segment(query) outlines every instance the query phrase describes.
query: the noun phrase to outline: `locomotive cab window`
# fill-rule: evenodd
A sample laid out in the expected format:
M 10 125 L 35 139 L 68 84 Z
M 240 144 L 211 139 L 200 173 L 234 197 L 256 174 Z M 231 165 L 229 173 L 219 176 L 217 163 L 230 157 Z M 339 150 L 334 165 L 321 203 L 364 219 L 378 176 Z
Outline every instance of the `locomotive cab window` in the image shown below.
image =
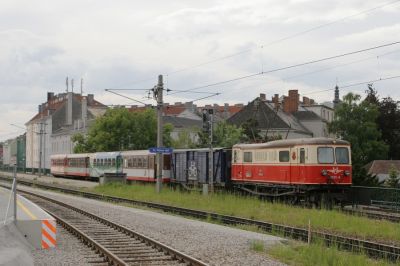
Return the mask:
M 243 155 L 243 161 L 246 162 L 252 162 L 252 152 L 244 152 Z
M 286 151 L 279 151 L 279 162 L 289 162 L 289 151 L 285 150 Z
M 318 158 L 318 162 L 323 164 L 327 164 L 334 163 L 334 155 L 333 148 L 331 147 L 318 147 L 317 153 Z
M 335 149 L 336 159 L 336 163 L 339 164 L 349 164 L 349 155 L 348 148 L 344 147 L 338 147 L 336 148 Z

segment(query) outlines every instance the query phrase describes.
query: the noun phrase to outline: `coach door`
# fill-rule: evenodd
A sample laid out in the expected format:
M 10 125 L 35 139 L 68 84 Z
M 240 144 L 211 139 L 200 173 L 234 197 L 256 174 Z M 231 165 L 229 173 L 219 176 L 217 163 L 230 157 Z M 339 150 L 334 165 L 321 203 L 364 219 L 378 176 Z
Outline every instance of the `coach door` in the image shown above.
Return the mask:
M 298 170 L 299 182 L 304 182 L 306 178 L 306 158 L 306 149 L 304 148 L 299 148 L 299 159 Z

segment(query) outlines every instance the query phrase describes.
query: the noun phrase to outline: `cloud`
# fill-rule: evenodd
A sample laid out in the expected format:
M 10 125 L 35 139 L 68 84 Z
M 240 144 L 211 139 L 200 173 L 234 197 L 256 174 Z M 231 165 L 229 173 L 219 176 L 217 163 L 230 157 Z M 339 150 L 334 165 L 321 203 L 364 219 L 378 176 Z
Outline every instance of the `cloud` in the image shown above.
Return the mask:
M 43 1 L 39 3 L 5 0 L 0 3 L 0 99 L 1 108 L 10 108 L 7 113 L 0 114 L 0 129 L 12 132 L 16 130 L 8 125 L 10 116 L 16 124 L 24 124 L 36 113 L 37 105 L 45 101 L 47 91 L 65 92 L 65 77 L 74 78 L 76 84 L 84 77 L 84 93 L 94 93 L 95 97 L 106 104 L 135 104 L 130 101 L 103 91 L 107 88 L 149 89 L 155 85 L 159 74 L 163 74 L 166 86 L 179 91 L 252 74 L 377 45 L 399 39 L 399 27 L 400 4 L 395 4 L 343 20 L 340 19 L 383 4 L 372 0 L 326 1 L 308 0 L 282 0 L 228 1 L 224 0 L 186 1 L 134 1 L 125 0 L 114 2 L 104 0 L 72 1 Z M 400 52 L 362 61 L 364 58 L 377 56 L 400 48 L 398 46 L 307 66 L 268 74 L 201 89 L 201 90 L 223 94 L 198 103 L 245 103 L 255 98 L 261 92 L 266 93 L 268 98 L 275 93 L 286 93 L 288 89 L 299 89 L 299 94 L 332 88 L 338 79 L 339 84 L 369 80 L 398 73 Z M 375 84 L 381 96 L 389 94 L 396 99 L 400 99 L 398 79 Z M 195 93 L 167 94 L 165 100 L 171 102 L 184 102 L 199 98 Z M 319 102 L 332 99 L 332 92 L 327 91 L 313 97 Z M 125 93 L 139 100 L 146 96 L 146 91 L 133 91 Z M 305 31 L 336 20 L 340 21 L 306 33 Z M 362 92 L 365 85 L 348 89 Z M 361 62 L 333 68 L 357 60 Z M 308 72 L 317 72 L 309 75 L 299 75 Z M 24 110 L 19 113 L 12 110 Z

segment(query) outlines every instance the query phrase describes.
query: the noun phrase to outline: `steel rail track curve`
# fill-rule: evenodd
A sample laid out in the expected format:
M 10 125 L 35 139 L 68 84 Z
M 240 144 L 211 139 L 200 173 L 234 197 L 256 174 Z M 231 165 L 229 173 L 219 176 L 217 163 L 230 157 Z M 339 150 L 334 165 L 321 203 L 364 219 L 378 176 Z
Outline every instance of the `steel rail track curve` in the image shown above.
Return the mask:
M 125 203 L 147 207 L 186 216 L 208 220 L 218 221 L 225 224 L 236 225 L 240 224 L 245 225 L 255 226 L 264 231 L 302 241 L 308 241 L 309 233 L 308 229 L 294 227 L 249 219 L 196 210 L 165 205 L 156 203 L 128 199 L 75 190 L 73 189 L 50 185 L 36 182 L 24 181 L 20 180 L 19 183 L 24 185 L 53 190 L 57 190 L 65 193 L 82 196 L 82 197 L 105 201 L 120 203 Z M 328 246 L 336 246 L 341 249 L 356 252 L 362 252 L 371 257 L 376 258 L 383 258 L 395 261 L 400 260 L 400 247 L 356 238 L 349 237 L 312 230 L 310 231 L 311 241 L 322 241 Z
M 48 197 L 24 190 L 20 189 L 17 190 L 28 197 L 31 200 L 40 206 L 57 220 L 58 223 L 80 239 L 87 245 L 99 253 L 106 263 L 110 265 L 153 265 L 152 263 L 159 265 L 180 265 L 205 266 L 208 265 L 179 251 L 125 227 L 86 211 Z M 58 214 L 56 209 L 62 206 L 62 215 Z M 83 216 L 90 219 L 82 219 Z M 92 263 L 98 263 L 101 261 L 95 261 Z

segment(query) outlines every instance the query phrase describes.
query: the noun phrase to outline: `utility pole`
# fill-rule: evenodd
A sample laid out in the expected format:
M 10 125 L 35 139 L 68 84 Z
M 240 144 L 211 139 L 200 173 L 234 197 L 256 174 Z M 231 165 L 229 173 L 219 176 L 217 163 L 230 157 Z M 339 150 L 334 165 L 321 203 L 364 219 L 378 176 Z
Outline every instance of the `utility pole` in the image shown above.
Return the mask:
M 210 142 L 209 145 L 210 152 L 209 150 L 210 158 L 210 163 L 209 172 L 210 180 L 209 178 L 210 186 L 210 192 L 213 193 L 214 191 L 214 165 L 213 146 L 213 115 L 214 111 L 213 109 L 209 109 L 209 113 L 210 117 L 209 121 L 210 125 L 209 142 Z
M 153 88 L 153 92 L 154 98 L 157 102 L 157 147 L 160 148 L 163 146 L 162 138 L 163 136 L 163 123 L 162 119 L 163 105 L 163 76 L 159 74 L 158 78 L 158 82 L 157 87 Z M 162 187 L 162 181 L 163 159 L 163 154 L 159 151 L 156 153 L 157 167 L 156 191 L 156 192 L 160 194 Z
M 34 132 L 39 135 L 39 165 L 38 174 L 40 178 L 42 176 L 42 172 L 43 166 L 42 168 L 43 162 L 44 160 L 45 162 L 45 158 L 43 161 L 43 151 L 45 147 L 45 141 L 43 144 L 43 135 L 46 135 L 46 133 L 44 129 L 43 130 L 43 126 L 47 127 L 47 123 L 41 122 L 40 123 L 40 128 L 39 132 Z
M 14 223 L 16 223 L 17 219 L 17 166 L 15 163 L 14 167 L 13 176 L 13 187 L 14 205 Z
M 38 173 L 40 178 L 41 177 L 42 171 L 42 140 L 43 128 L 43 124 L 41 121 L 40 125 L 39 138 L 39 173 Z

